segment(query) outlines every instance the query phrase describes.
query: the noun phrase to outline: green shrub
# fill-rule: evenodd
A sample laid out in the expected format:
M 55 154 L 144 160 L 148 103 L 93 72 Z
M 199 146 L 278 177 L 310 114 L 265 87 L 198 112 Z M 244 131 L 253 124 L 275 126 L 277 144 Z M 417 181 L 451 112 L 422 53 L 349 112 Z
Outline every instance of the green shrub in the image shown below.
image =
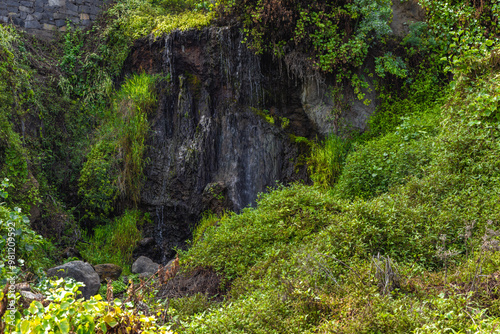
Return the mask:
M 196 227 L 193 232 L 193 239 L 192 237 L 193 243 L 194 243 L 198 242 L 203 236 L 206 230 L 212 226 L 216 226 L 221 219 L 225 219 L 229 214 L 225 212 L 224 213 L 220 215 L 214 214 L 211 212 L 205 212 L 202 216 Z
M 225 273 L 231 278 L 244 274 L 252 265 L 267 258 L 287 244 L 298 242 L 305 237 L 328 223 L 328 217 L 330 213 L 339 210 L 337 203 L 328 195 L 319 190 L 301 185 L 294 185 L 287 188 L 283 187 L 262 196 L 258 199 L 258 209 L 244 209 L 242 213 L 238 215 L 234 214 L 223 216 L 217 224 L 206 228 L 203 237 L 199 239 L 188 252 L 183 253 L 190 267 L 208 266 Z
M 380 90 L 379 97 L 382 101 L 368 121 L 368 130 L 360 136 L 360 140 L 366 141 L 396 131 L 396 129 L 404 120 L 415 115 L 426 114 L 439 114 L 438 106 L 440 102 L 446 94 L 445 86 L 445 80 L 439 76 L 439 67 L 426 64 L 421 64 L 418 73 L 413 73 L 408 81 L 402 83 L 403 87 L 393 87 L 386 82 L 387 87 L 379 86 Z M 431 67 L 431 69 L 425 68 L 425 66 Z
M 116 280 L 111 282 L 111 286 L 113 291 L 113 295 L 116 296 L 119 294 L 126 292 L 128 287 L 121 279 Z M 106 299 L 107 295 L 107 286 L 106 282 L 101 282 L 101 286 L 99 289 L 98 294 L 104 299 Z
M 347 158 L 343 172 L 335 189 L 340 197 L 352 199 L 357 197 L 364 198 L 370 198 L 386 192 L 392 187 L 403 183 L 411 176 L 420 177 L 424 176 L 424 167 L 430 162 L 433 140 L 436 131 L 435 127 L 437 122 L 432 114 L 428 115 L 418 114 L 412 118 L 406 118 L 401 125 L 397 127 L 395 132 L 360 145 Z
M 208 311 L 212 306 L 213 304 L 206 295 L 199 293 L 192 296 L 170 299 L 170 305 L 169 310 L 171 317 L 172 317 L 179 321 L 185 321 L 189 319 L 189 317 Z
M 233 282 L 230 299 L 218 305 L 213 305 L 201 312 L 180 323 L 182 331 L 188 333 L 252 332 L 256 333 L 303 333 L 320 320 L 322 308 L 325 304 L 323 297 L 311 286 L 297 277 L 290 267 L 300 265 L 300 260 L 296 261 L 283 253 L 267 256 L 265 261 L 260 262 L 247 274 Z
M 38 273 L 39 269 L 52 264 L 46 251 L 53 251 L 51 244 L 33 231 L 30 226 L 29 219 L 21 213 L 21 209 L 17 207 L 13 209 L 6 206 L 4 202 L 0 202 L 0 260 L 2 263 L 0 266 L 0 276 L 3 280 L 12 274 L 17 275 L 21 274 L 22 269 L 27 269 L 33 273 Z M 11 186 L 8 179 L 4 179 L 0 185 L 0 198 L 4 201 L 8 196 L 7 188 Z M 0 280 L 0 285 L 5 285 L 6 282 Z
M 136 108 L 147 113 L 151 112 L 155 105 L 157 98 L 154 88 L 158 80 L 158 76 L 143 73 L 133 75 L 126 80 L 114 97 L 114 104 L 117 111 L 126 114 L 131 110 L 131 103 Z
M 457 294 L 447 298 L 443 292 L 436 297 L 430 297 L 427 305 L 420 308 L 423 320 L 421 325 L 416 328 L 414 332 L 419 334 L 430 333 L 443 333 L 454 332 L 495 333 L 500 332 L 497 328 L 500 324 L 500 319 L 486 316 L 487 309 L 482 308 L 471 299 L 472 293 L 463 295 Z
M 30 206 L 39 202 L 39 194 L 28 166 L 32 161 L 30 153 L 26 148 L 26 139 L 14 130 L 15 124 L 19 124 L 31 108 L 36 108 L 40 105 L 33 91 L 34 78 L 33 80 L 34 71 L 27 66 L 24 60 L 25 54 L 18 49 L 22 41 L 21 37 L 12 26 L 0 25 L 0 32 L 0 179 L 9 178 L 16 189 L 10 190 L 10 198 L 6 201 L 12 206 L 19 206 L 28 213 Z
M 500 14 L 500 10 L 496 1 L 484 2 L 443 1 L 421 0 L 420 4 L 426 9 L 428 28 L 434 37 L 440 49 L 439 54 L 443 63 L 447 65 L 447 70 L 451 70 L 456 79 L 464 75 L 475 74 L 477 60 L 482 58 L 491 52 L 497 42 L 500 35 L 500 29 L 497 21 Z
M 144 156 L 145 148 L 146 150 L 145 142 L 149 126 L 147 119 L 147 115 L 153 110 L 157 100 L 156 96 L 155 85 L 158 80 L 158 76 L 151 76 L 144 73 L 140 75 L 135 75 L 127 80 L 117 95 L 115 101 L 116 112 L 123 123 L 114 130 L 119 130 L 118 144 L 123 156 L 123 165 L 118 180 L 118 187 L 121 193 L 130 197 L 135 204 L 140 200 L 140 190 L 143 183 L 143 169 L 146 163 Z
M 212 20 L 213 14 L 204 10 L 202 6 L 195 6 L 199 1 L 168 0 L 158 1 L 131 0 L 120 0 L 107 11 L 108 13 L 116 18 L 111 26 L 116 28 L 118 33 L 125 35 L 130 41 L 152 34 L 158 36 L 169 33 L 176 29 L 181 30 L 185 30 L 193 28 L 198 29 L 209 25 Z
M 6 329 L 9 333 L 17 334 L 33 332 L 38 333 L 48 332 L 59 333 L 103 333 L 116 331 L 123 332 L 136 332 L 154 334 L 152 333 L 166 332 L 167 328 L 157 324 L 156 318 L 144 315 L 142 311 L 138 313 L 131 302 L 124 304 L 119 300 L 114 300 L 113 304 L 103 301 L 100 295 L 93 296 L 90 300 L 76 299 L 77 292 L 81 283 L 60 279 L 46 284 L 49 303 L 46 307 L 40 301 L 33 301 L 28 308 L 16 313 L 14 327 L 8 321 Z
M 406 78 L 408 74 L 407 67 L 400 57 L 393 55 L 392 52 L 388 52 L 383 56 L 375 58 L 375 71 L 379 77 L 385 77 L 385 74 L 388 73 L 400 78 Z
M 132 253 L 141 237 L 141 233 L 138 228 L 148 220 L 142 213 L 136 210 L 128 210 L 121 217 L 117 218 L 111 223 L 95 228 L 93 236 L 89 240 L 89 244 L 85 244 L 80 248 L 83 257 L 93 264 L 113 263 L 122 267 L 126 273 L 130 270 L 130 266 L 132 262 Z
M 444 293 L 429 294 L 423 298 L 410 294 L 397 294 L 393 296 L 382 296 L 374 293 L 368 298 L 360 296 L 357 290 L 350 290 L 348 296 L 342 296 L 343 299 L 332 297 L 331 306 L 335 312 L 331 319 L 327 319 L 307 333 L 327 333 L 331 332 L 354 333 L 451 333 L 498 333 L 497 327 L 499 323 L 498 318 L 487 315 L 488 310 L 473 300 L 472 294 Z
M 314 184 L 323 188 L 328 188 L 333 186 L 336 182 L 341 174 L 350 144 L 347 140 L 341 138 L 335 135 L 331 135 L 323 142 L 318 144 L 314 143 L 311 149 L 311 154 L 308 160 L 308 168 L 311 178 L 314 182 Z
M 224 0 L 219 8 L 220 14 L 225 18 L 234 19 L 243 23 L 243 30 L 245 34 L 245 41 L 258 53 L 271 53 L 277 56 L 283 56 L 291 49 L 302 52 L 313 61 L 313 66 L 326 72 L 332 72 L 336 70 L 350 70 L 349 66 L 361 66 L 366 56 L 369 48 L 375 40 L 383 40 L 390 31 L 388 22 L 391 14 L 390 2 L 384 0 L 378 1 L 355 0 L 351 1 L 282 1 L 278 2 L 269 0 L 261 1 L 246 1 Z
M 79 193 L 82 199 L 82 203 L 85 207 L 86 213 L 83 219 L 88 219 L 92 221 L 106 221 L 109 216 L 114 210 L 114 202 L 119 194 L 116 182 L 118 171 L 116 156 L 117 152 L 113 141 L 105 138 L 94 144 L 86 158 L 87 158 L 80 173 L 79 186 Z

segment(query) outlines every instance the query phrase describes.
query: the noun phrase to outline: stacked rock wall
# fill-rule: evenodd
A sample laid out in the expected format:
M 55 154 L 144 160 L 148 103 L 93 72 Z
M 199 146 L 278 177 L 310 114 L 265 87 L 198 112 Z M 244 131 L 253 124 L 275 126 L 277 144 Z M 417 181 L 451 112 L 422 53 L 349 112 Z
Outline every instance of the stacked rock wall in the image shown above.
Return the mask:
M 82 27 L 90 25 L 92 21 L 96 19 L 97 14 L 101 11 L 107 0 L 0 0 L 0 22 L 7 23 L 12 23 L 17 26 L 23 28 L 29 32 L 48 37 L 52 36 L 55 31 L 64 31 L 66 28 L 66 21 L 72 22 L 71 24 Z

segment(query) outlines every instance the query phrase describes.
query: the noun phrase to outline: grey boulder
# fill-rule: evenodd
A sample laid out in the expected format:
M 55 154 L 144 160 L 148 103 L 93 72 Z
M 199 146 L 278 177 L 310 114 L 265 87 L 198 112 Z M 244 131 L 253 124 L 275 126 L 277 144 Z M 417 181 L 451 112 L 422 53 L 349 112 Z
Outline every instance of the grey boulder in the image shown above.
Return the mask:
M 158 271 L 159 265 L 148 258 L 144 256 L 141 256 L 133 263 L 132 268 L 132 273 L 136 274 L 147 273 L 155 273 Z
M 85 286 L 80 288 L 81 293 L 85 299 L 89 299 L 92 296 L 96 295 L 100 287 L 100 280 L 99 276 L 94 269 L 90 264 L 82 261 L 74 261 L 52 268 L 48 269 L 47 274 L 48 277 L 55 277 L 64 278 L 69 277 L 74 279 L 85 284 Z

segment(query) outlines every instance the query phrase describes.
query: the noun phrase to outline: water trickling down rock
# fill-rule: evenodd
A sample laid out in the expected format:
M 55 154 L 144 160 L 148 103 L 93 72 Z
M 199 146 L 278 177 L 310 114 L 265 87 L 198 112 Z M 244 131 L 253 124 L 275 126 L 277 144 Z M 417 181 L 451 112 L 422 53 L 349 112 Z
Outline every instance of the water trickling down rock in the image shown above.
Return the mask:
M 141 72 L 156 73 L 168 78 L 161 83 L 158 111 L 150 119 L 151 131 L 148 141 L 148 165 L 145 172 L 146 179 L 141 198 L 141 206 L 152 215 L 154 226 L 145 229 L 145 235 L 154 237 L 162 252 L 162 257 L 154 260 L 164 263 L 174 255 L 173 247 L 183 247 L 201 213 L 207 210 L 219 211 L 223 208 L 236 211 L 255 204 L 257 195 L 280 182 L 284 184 L 300 180 L 308 181 L 305 167 L 298 158 L 307 150 L 293 141 L 294 135 L 311 139 L 336 131 L 335 124 L 318 126 L 316 120 L 331 118 L 331 109 L 325 108 L 329 100 L 324 82 L 317 86 L 315 94 L 311 94 L 311 87 L 289 73 L 283 75 L 281 63 L 270 56 L 257 56 L 242 43 L 242 36 L 238 29 L 214 27 L 198 31 L 175 32 L 154 42 L 145 39 L 137 41 L 127 62 L 126 72 Z M 366 110 L 362 116 L 366 117 L 372 110 Z

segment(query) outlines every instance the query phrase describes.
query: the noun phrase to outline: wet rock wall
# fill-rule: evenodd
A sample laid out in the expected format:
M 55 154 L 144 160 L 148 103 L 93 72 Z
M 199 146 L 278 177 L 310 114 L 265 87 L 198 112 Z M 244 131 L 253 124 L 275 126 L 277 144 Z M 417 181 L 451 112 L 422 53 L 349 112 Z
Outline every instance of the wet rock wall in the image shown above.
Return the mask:
M 136 42 L 126 63 L 124 74 L 145 72 L 159 75 L 162 79 L 158 89 L 160 93 L 158 110 L 149 119 L 151 127 L 148 143 L 148 165 L 145 171 L 146 180 L 142 191 L 141 208 L 150 213 L 153 223 L 144 230 L 144 236 L 154 238 L 156 245 L 150 244 L 135 255 L 146 255 L 164 263 L 175 254 L 174 247 L 183 247 L 203 211 L 219 212 L 226 209 L 238 212 L 248 206 L 254 205 L 259 193 L 268 191 L 269 187 L 298 181 L 309 182 L 304 159 L 309 149 L 298 137 L 310 139 L 321 138 L 338 130 L 332 100 L 327 88 L 327 80 L 312 80 L 298 77 L 287 71 L 287 67 L 271 56 L 257 55 L 242 43 L 243 36 L 238 28 L 213 27 L 198 31 L 175 32 L 159 40 L 142 39 Z M 375 109 L 373 105 L 367 108 L 354 106 L 355 112 L 345 109 L 342 113 L 350 116 L 355 127 L 362 129 L 369 114 Z M 346 90 L 342 96 L 350 96 Z

